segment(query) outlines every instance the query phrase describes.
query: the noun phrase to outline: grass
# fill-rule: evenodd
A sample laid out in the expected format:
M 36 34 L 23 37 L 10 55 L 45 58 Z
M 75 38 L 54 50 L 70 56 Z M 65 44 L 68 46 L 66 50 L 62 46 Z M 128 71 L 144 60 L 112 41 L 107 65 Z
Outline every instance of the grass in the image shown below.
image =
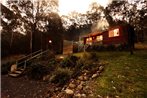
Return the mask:
M 143 50 L 141 51 L 136 51 L 135 50 L 134 55 L 130 55 L 129 52 L 97 52 L 98 57 L 99 57 L 102 62 L 105 61 L 109 62 L 110 63 L 106 66 L 104 71 L 101 76 L 94 80 L 95 84 L 94 88 L 93 88 L 95 92 L 95 96 L 99 95 L 104 97 L 109 96 L 113 98 L 117 97 L 118 96 L 121 98 L 147 98 L 147 51 Z M 77 54 L 74 55 L 80 56 L 83 54 L 81 53 L 79 53 Z

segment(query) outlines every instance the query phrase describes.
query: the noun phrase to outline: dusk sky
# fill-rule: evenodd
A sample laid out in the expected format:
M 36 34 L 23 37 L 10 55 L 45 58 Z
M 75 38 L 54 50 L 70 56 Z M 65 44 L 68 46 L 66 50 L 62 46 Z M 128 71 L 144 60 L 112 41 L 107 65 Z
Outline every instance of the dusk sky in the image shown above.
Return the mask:
M 74 11 L 81 13 L 84 13 L 88 10 L 89 6 L 92 2 L 96 2 L 102 6 L 106 7 L 112 0 L 59 0 L 59 14 L 62 15 L 66 15 L 71 12 Z M 2 4 L 6 5 L 6 1 L 8 0 L 1 0 Z M 37 0 L 33 0 L 35 1 Z

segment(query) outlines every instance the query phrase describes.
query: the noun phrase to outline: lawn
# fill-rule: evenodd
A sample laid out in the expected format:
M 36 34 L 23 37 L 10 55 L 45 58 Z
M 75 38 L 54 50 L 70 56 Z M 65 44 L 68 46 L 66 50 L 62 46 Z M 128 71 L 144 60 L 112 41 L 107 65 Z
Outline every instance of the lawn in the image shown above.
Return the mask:
M 135 50 L 134 55 L 130 55 L 129 52 L 97 52 L 98 57 L 99 57 L 101 62 L 106 61 L 104 62 L 108 62 L 108 65 L 105 66 L 105 69 L 101 75 L 101 76 L 94 80 L 94 84 L 91 84 L 95 86 L 93 86 L 95 97 L 100 96 L 105 97 L 109 96 L 111 98 L 147 98 L 147 51 L 143 50 L 141 51 L 136 51 Z M 82 55 L 80 54 L 76 54 L 77 56 Z

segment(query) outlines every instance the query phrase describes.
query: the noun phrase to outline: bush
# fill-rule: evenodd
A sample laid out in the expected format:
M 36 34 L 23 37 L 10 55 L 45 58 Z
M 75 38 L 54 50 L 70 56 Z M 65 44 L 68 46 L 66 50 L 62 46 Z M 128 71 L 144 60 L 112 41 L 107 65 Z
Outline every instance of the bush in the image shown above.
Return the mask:
M 123 46 L 124 45 L 120 44 L 116 46 L 116 50 L 121 51 L 123 50 Z
M 7 74 L 8 74 L 9 70 L 10 71 L 12 63 L 13 64 L 15 63 L 13 62 L 8 62 L 5 64 L 1 65 L 1 74 L 4 74 L 2 75 Z
M 84 65 L 85 60 L 83 60 L 82 58 L 78 60 L 74 70 L 73 69 L 73 73 L 72 77 L 74 78 L 81 74 L 81 73 L 83 69 L 82 68 Z
M 97 46 L 97 51 L 104 51 L 105 49 L 104 45 L 101 45 Z
M 63 86 L 65 84 L 69 81 L 71 77 L 73 72 L 69 69 L 67 68 L 58 68 L 53 74 L 50 80 L 51 82 L 59 85 L 59 86 Z
M 77 53 L 78 51 L 78 44 L 74 44 L 73 47 L 73 53 Z
M 84 53 L 82 58 L 86 60 L 89 60 L 98 61 L 98 58 L 95 52 L 92 52 L 88 53 L 86 52 Z
M 81 70 L 86 70 L 84 69 L 88 70 L 92 70 L 90 69 L 95 68 L 95 66 L 94 62 L 99 62 L 99 59 L 97 55 L 95 55 L 97 54 L 93 52 L 89 53 L 87 53 L 87 52 L 83 54 L 82 58 L 80 58 L 77 62 L 75 69 L 75 75 L 74 75 L 75 77 L 78 73 L 79 75 Z
M 71 55 L 70 55 L 64 59 L 60 64 L 61 66 L 65 68 L 66 67 L 72 67 L 72 68 L 76 66 L 76 63 L 78 59 L 78 57 Z
M 48 65 L 51 66 L 58 64 L 57 63 L 56 59 L 55 58 L 51 58 L 53 59 L 50 59 Z
M 93 65 L 93 61 L 92 60 L 88 60 L 86 61 L 85 61 L 82 67 L 82 69 L 91 70 L 94 66 Z
M 53 58 L 55 58 L 55 54 L 51 51 L 46 52 L 48 53 L 43 53 L 42 56 L 42 60 L 49 60 Z
M 43 76 L 47 75 L 50 71 L 48 67 L 46 66 L 45 66 L 38 64 L 32 64 L 27 70 L 27 75 L 29 79 L 39 80 L 43 78 Z
M 108 45 L 106 48 L 106 50 L 110 51 L 114 51 L 116 49 L 115 46 L 116 45 Z

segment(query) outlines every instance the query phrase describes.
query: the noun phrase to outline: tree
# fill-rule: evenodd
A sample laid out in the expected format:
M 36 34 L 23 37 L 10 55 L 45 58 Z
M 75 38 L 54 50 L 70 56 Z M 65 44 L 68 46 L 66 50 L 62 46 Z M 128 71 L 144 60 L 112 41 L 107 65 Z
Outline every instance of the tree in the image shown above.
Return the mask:
M 61 20 L 58 14 L 57 15 L 58 9 L 58 1 L 56 0 L 37 0 L 34 2 L 31 1 L 33 0 L 22 0 L 18 2 L 16 2 L 8 1 L 9 9 L 11 9 L 13 13 L 16 13 L 15 16 L 20 16 L 16 19 L 19 20 L 20 24 L 16 24 L 16 29 L 22 25 L 24 25 L 21 27 L 24 27 L 25 31 L 25 33 L 23 34 L 27 35 L 30 41 L 30 48 L 31 52 L 42 48 L 42 42 L 41 42 L 43 34 L 50 32 L 51 27 L 50 26 L 52 23 L 52 27 L 54 25 L 59 28 L 62 28 L 62 25 Z M 52 28 L 58 30 L 58 32 L 57 31 L 53 33 L 54 35 L 51 36 L 57 36 L 55 35 L 57 34 L 55 33 L 61 32 L 61 36 L 62 34 L 62 30 L 60 29 Z M 54 23 L 56 22 L 61 22 L 59 23 Z M 16 34 L 16 31 L 15 33 L 12 34 Z M 53 15 L 55 16 L 52 16 Z
M 93 2 L 89 7 L 88 11 L 87 12 L 82 14 L 83 13 L 79 13 L 75 11 L 71 12 L 68 16 L 62 16 L 62 19 L 65 30 L 66 31 L 64 35 L 65 35 L 67 39 L 74 40 L 78 40 L 78 36 L 81 35 L 79 34 L 84 32 L 87 33 L 87 32 L 90 33 L 92 29 L 92 31 L 94 31 L 106 28 L 107 27 L 103 26 L 97 29 L 98 28 L 95 28 L 100 21 L 103 20 L 103 16 L 102 16 L 104 8 L 101 6 L 97 4 L 99 3 Z
M 112 19 L 109 19 L 114 21 L 114 26 L 115 24 L 126 23 L 124 22 L 131 24 L 133 27 L 134 25 L 135 31 L 137 36 L 139 37 L 139 35 L 143 35 L 143 32 L 142 32 L 145 27 L 146 26 L 142 24 L 147 24 L 143 21 L 141 20 L 144 20 L 147 14 L 147 7 L 146 0 L 135 0 L 134 2 L 122 1 L 114 1 L 105 8 L 107 9 L 105 9 L 107 13 L 105 14 L 109 14 Z
M 27 46 L 27 42 L 26 38 L 24 41 L 26 44 L 24 45 L 22 45 L 22 41 L 24 40 L 20 40 L 20 39 L 24 39 L 26 36 L 25 32 L 24 34 L 25 28 L 24 30 L 25 26 L 24 28 L 23 23 L 21 23 L 21 20 L 23 20 L 21 16 L 17 13 L 15 13 L 11 10 L 2 4 L 1 5 L 2 14 L 1 21 L 2 28 L 1 32 L 2 40 L 1 38 L 2 49 L 3 53 L 2 51 L 2 56 L 4 56 L 11 53 L 15 53 L 15 52 L 20 50 L 20 51 L 24 53 L 24 52 L 28 51 L 24 49 L 27 49 L 23 47 Z M 17 11 L 17 7 L 13 6 L 11 7 Z M 18 45 L 15 45 L 16 44 Z

